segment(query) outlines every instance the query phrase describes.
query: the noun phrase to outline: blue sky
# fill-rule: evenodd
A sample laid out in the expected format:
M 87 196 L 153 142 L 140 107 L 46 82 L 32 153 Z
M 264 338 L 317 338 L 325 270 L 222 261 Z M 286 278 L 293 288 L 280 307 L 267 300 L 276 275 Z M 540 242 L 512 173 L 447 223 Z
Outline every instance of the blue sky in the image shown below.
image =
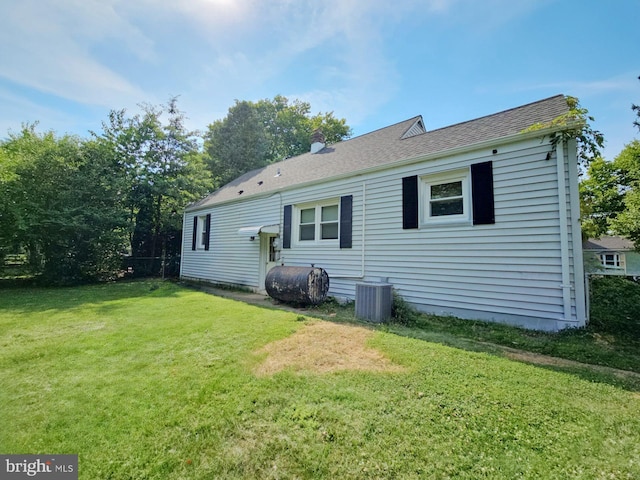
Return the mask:
M 428 130 L 486 115 L 561 93 L 576 96 L 595 118 L 594 127 L 606 134 L 605 158 L 612 159 L 628 142 L 640 136 L 632 124 L 635 117 L 629 106 L 640 101 L 639 0 L 102 0 L 3 0 L 0 4 L 0 138 L 20 129 L 22 122 L 39 121 L 39 129 L 87 136 L 89 130 L 99 131 L 110 110 L 124 108 L 136 114 L 140 103 L 161 104 L 176 95 L 192 129 L 205 130 L 208 124 L 224 116 L 235 100 L 257 100 L 281 95 L 310 102 L 313 113 L 330 111 L 346 119 L 356 136 L 422 114 Z

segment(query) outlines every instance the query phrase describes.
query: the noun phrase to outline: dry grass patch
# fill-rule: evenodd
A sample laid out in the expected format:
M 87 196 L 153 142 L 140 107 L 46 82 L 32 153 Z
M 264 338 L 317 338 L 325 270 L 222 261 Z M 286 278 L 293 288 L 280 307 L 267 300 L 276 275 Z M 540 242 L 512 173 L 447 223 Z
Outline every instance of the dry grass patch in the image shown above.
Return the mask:
M 289 337 L 269 344 L 257 351 L 258 354 L 267 354 L 266 359 L 256 367 L 255 373 L 262 376 L 271 375 L 286 369 L 309 372 L 324 373 L 346 370 L 353 370 L 383 372 L 395 372 L 404 371 L 403 367 L 393 363 L 380 352 L 367 346 L 367 342 L 375 333 L 362 327 L 320 321 L 307 324 L 302 328 Z

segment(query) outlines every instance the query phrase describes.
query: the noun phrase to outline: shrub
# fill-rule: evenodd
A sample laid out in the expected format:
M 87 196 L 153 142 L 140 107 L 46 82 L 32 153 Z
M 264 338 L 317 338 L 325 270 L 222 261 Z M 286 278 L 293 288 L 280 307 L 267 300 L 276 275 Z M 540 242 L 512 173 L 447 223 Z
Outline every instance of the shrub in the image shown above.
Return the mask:
M 392 315 L 392 321 L 400 325 L 411 326 L 416 324 L 420 314 L 394 289 L 393 292 Z
M 596 276 L 591 278 L 590 285 L 591 297 L 590 322 L 590 328 L 605 333 L 632 335 L 640 339 L 640 284 L 628 278 L 615 276 Z

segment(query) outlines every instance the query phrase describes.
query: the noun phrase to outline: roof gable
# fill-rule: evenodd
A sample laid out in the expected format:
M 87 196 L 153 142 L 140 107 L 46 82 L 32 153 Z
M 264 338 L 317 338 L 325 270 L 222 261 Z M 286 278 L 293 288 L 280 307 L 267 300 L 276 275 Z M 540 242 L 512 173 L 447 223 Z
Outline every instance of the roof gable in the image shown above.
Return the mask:
M 536 123 L 546 123 L 569 111 L 566 99 L 562 94 L 553 97 L 473 120 L 426 132 L 421 116 L 417 116 L 384 128 L 328 146 L 314 154 L 307 153 L 280 161 L 247 173 L 227 184 L 200 201 L 190 206 L 188 210 L 198 209 L 210 205 L 243 199 L 252 196 L 283 190 L 301 185 L 319 182 L 375 168 L 383 167 L 405 160 L 435 155 L 489 141 L 516 135 Z
M 401 139 L 409 138 L 410 137 L 421 134 L 426 132 L 422 118 L 423 117 L 419 117 L 407 131 L 402 135 Z

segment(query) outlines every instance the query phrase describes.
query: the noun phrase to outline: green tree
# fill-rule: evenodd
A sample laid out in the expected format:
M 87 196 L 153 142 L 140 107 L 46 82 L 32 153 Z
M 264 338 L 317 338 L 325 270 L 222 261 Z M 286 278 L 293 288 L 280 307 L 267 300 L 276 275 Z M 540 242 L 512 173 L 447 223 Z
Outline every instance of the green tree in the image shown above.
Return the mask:
M 246 172 L 309 151 L 311 143 L 311 134 L 316 129 L 321 129 L 328 144 L 335 143 L 348 138 L 351 134 L 351 130 L 344 119 L 335 118 L 333 113 L 319 113 L 312 116 L 310 104 L 297 100 L 291 102 L 285 97 L 278 95 L 271 100 L 266 99 L 256 102 L 238 101 L 230 108 L 226 117 L 211 124 L 205 135 L 205 155 L 206 161 L 214 175 L 218 186 L 225 184 Z
M 593 162 L 589 166 L 587 178 L 582 181 L 580 186 L 583 233 L 591 237 L 597 237 L 609 233 L 625 236 L 633 240 L 637 249 L 640 249 L 640 142 L 636 140 L 625 146 L 613 162 L 607 162 L 600 158 Z M 636 113 L 637 117 L 633 124 L 640 129 L 640 105 L 632 104 L 632 110 Z
M 132 255 L 139 258 L 156 258 L 166 255 L 174 258 L 180 251 L 181 225 L 181 212 L 186 205 L 202 197 L 213 188 L 212 178 L 202 159 L 196 133 L 187 130 L 184 125 L 184 114 L 178 109 L 176 97 L 163 106 L 144 105 L 142 115 L 127 116 L 124 110 L 111 112 L 101 134 L 93 133 L 95 141 L 104 148 L 115 154 L 126 185 L 123 201 L 127 213 L 129 241 Z M 167 117 L 166 124 L 162 122 L 164 113 Z M 150 273 L 141 269 L 138 273 Z
M 552 146 L 570 140 L 576 139 L 578 163 L 584 169 L 588 168 L 591 161 L 600 157 L 604 142 L 604 137 L 602 133 L 592 127 L 590 123 L 594 121 L 594 117 L 590 115 L 587 109 L 582 107 L 576 97 L 566 96 L 565 98 L 569 109 L 566 113 L 562 114 L 548 122 L 542 123 L 536 123 L 523 130 L 522 132 L 535 131 L 547 128 L 560 126 L 564 128 L 554 135 L 551 139 Z
M 15 230 L 18 213 L 14 196 L 15 181 L 17 177 L 16 168 L 16 156 L 10 155 L 3 144 L 0 148 L 0 265 L 2 265 L 7 254 L 16 252 L 20 249 Z
M 204 144 L 206 161 L 213 175 L 218 186 L 225 184 L 244 173 L 266 165 L 268 161 L 269 143 L 266 129 L 253 103 L 244 101 L 240 102 L 236 101 L 235 105 L 229 109 L 228 115 L 224 119 L 215 121 L 213 124 L 209 125 Z
M 625 146 L 621 153 L 611 163 L 599 158 L 590 163 L 587 173 L 587 178 L 581 182 L 580 187 L 582 214 L 582 225 L 584 234 L 594 238 L 606 234 L 612 234 L 624 236 L 633 240 L 637 248 L 640 247 L 640 141 L 636 140 Z
M 581 182 L 579 186 L 581 206 L 581 219 L 583 235 L 588 238 L 598 238 L 610 232 L 611 227 L 610 223 L 624 208 L 623 196 L 620 173 L 614 164 L 605 160 L 601 157 L 597 157 L 589 165 L 586 176 Z
M 346 124 L 346 120 L 335 118 L 332 111 L 327 113 L 319 113 L 309 119 L 310 124 L 305 137 L 307 141 L 300 153 L 303 153 L 309 150 L 310 144 L 311 133 L 317 129 L 321 130 L 328 144 L 333 144 L 348 138 L 352 135 L 351 128 Z
M 73 136 L 56 137 L 53 132 L 40 134 L 35 131 L 35 125 L 23 127 L 20 134 L 10 136 L 1 146 L 3 162 L 0 199 L 2 215 L 2 232 L 0 242 L 5 250 L 24 250 L 34 271 L 45 283 L 66 284 L 100 280 L 112 277 L 118 269 L 124 241 L 123 233 L 124 217 L 120 215 L 119 202 L 121 187 L 113 173 L 111 158 L 103 152 Z
M 614 164 L 620 179 L 620 187 L 622 194 L 623 208 L 621 212 L 609 221 L 613 231 L 617 234 L 625 236 L 633 241 L 637 249 L 640 249 L 640 141 L 636 140 L 625 146 L 620 154 L 614 159 Z

